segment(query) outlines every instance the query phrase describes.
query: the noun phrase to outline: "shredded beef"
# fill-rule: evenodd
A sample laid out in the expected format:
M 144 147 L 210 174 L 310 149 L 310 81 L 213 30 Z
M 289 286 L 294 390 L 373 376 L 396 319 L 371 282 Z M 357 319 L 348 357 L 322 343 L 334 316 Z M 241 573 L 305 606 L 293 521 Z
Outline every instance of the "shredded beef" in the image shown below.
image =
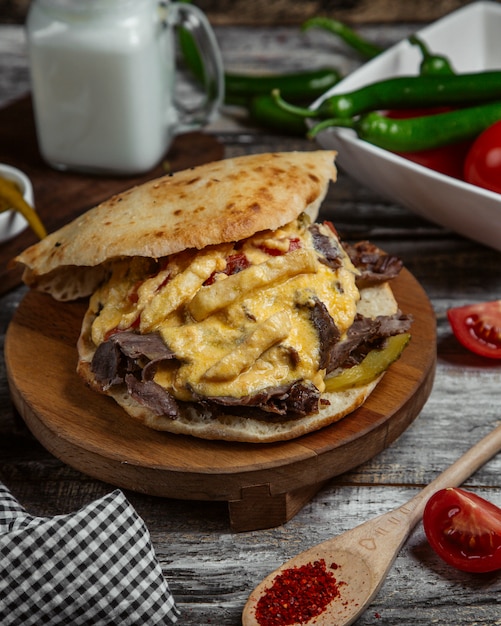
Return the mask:
M 354 365 L 362 361 L 369 351 L 383 345 L 386 338 L 408 331 L 412 321 L 411 317 L 399 312 L 391 316 L 379 316 L 373 319 L 357 314 L 353 324 L 348 331 L 345 339 L 333 345 L 330 351 L 327 374 L 341 366 L 345 367 Z
M 163 341 L 160 335 L 156 333 L 140 334 L 129 331 L 115 333 L 109 339 L 118 345 L 123 353 L 127 356 L 133 359 L 137 359 L 141 357 L 145 357 L 150 361 L 158 361 L 173 358 L 174 354 Z
M 393 255 L 386 254 L 374 245 L 366 241 L 362 241 L 355 244 L 350 244 L 344 243 L 343 245 L 353 264 L 361 273 L 356 279 L 356 283 L 359 288 L 387 281 L 397 276 L 402 268 L 403 264 L 399 258 Z
M 323 302 L 315 297 L 313 306 L 310 309 L 310 317 L 313 325 L 317 332 L 319 339 L 319 369 L 323 369 L 327 368 L 330 358 L 330 350 L 332 345 L 339 341 L 340 337 L 340 332 L 335 323 L 327 308 Z
M 313 384 L 295 383 L 290 387 L 288 400 L 284 414 L 290 413 L 300 416 L 314 414 L 318 413 L 319 407 L 320 394 L 317 388 Z
M 342 252 L 336 244 L 335 240 L 321 232 L 319 224 L 315 223 L 308 227 L 312 237 L 315 250 L 320 253 L 321 257 L 319 260 L 333 269 L 338 269 L 342 264 Z
M 380 324 L 379 333 L 385 337 L 389 337 L 406 332 L 410 329 L 412 321 L 412 316 L 403 314 L 400 312 L 392 316 L 380 316 L 377 318 Z
M 203 403 L 209 406 L 213 405 L 225 407 L 235 407 L 254 408 L 269 414 L 274 414 L 282 416 L 298 417 L 318 413 L 320 394 L 315 386 L 301 381 L 297 381 L 290 385 L 279 386 L 266 389 L 254 395 L 250 395 L 238 398 L 225 396 L 217 397 L 211 397 L 209 401 L 202 397 L 198 399 Z
M 98 346 L 92 360 L 91 367 L 97 382 L 101 384 L 104 390 L 115 384 L 119 384 L 123 382 L 127 373 L 143 370 L 142 377 L 146 379 L 151 379 L 158 363 L 162 361 L 175 358 L 174 354 L 165 344 L 159 335 L 155 333 L 143 335 L 129 331 L 114 333 L 109 339 Z
M 125 378 L 126 385 L 131 397 L 138 401 L 138 402 L 152 410 L 155 414 L 172 418 L 176 418 L 179 412 L 179 408 L 174 397 L 158 384 L 151 380 L 144 381 L 137 379 L 133 374 L 127 374 Z
M 107 390 L 112 386 L 123 382 L 124 376 L 124 369 L 122 366 L 123 356 L 117 344 L 113 342 L 107 341 L 99 345 L 93 357 L 91 364 L 91 368 L 96 380 L 101 386 L 103 390 Z
M 159 335 L 154 333 L 143 335 L 129 331 L 114 333 L 109 339 L 98 346 L 91 362 L 91 369 L 97 382 L 101 385 L 102 390 L 106 391 L 112 386 L 126 383 L 130 394 L 142 403 L 156 411 L 161 410 L 159 414 L 173 416 L 177 414 L 175 399 L 152 380 L 157 365 L 162 361 L 174 358 L 174 354 L 165 344 Z M 161 394 L 166 398 L 160 398 Z

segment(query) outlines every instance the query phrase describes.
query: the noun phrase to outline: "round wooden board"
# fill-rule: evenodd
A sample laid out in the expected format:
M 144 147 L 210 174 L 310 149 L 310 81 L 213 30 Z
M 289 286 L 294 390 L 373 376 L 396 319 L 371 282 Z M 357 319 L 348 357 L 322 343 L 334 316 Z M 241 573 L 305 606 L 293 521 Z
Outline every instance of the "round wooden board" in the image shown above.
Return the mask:
M 61 303 L 44 294 L 29 292 L 21 303 L 8 329 L 5 348 L 8 379 L 14 403 L 35 436 L 52 454 L 83 473 L 120 487 L 152 495 L 185 499 L 241 501 L 246 491 L 263 485 L 269 496 L 292 493 L 314 486 L 355 467 L 382 451 L 404 431 L 418 415 L 431 392 L 436 359 L 435 317 L 430 303 L 422 287 L 406 269 L 391 284 L 403 312 L 413 314 L 412 340 L 400 359 L 394 364 L 363 406 L 336 424 L 289 442 L 266 444 L 250 444 L 209 441 L 150 430 L 131 418 L 109 398 L 89 390 L 75 373 L 77 356 L 76 343 L 87 302 Z

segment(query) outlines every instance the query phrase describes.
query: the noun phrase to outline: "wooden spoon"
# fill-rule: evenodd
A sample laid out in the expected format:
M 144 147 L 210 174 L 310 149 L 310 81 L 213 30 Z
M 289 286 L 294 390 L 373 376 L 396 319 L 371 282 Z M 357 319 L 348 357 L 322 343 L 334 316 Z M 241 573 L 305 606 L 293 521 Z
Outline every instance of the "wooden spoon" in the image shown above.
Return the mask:
M 336 537 L 319 544 L 292 558 L 264 579 L 250 595 L 243 611 L 242 626 L 262 626 L 256 617 L 256 608 L 259 600 L 271 586 L 275 578 L 282 572 L 291 568 L 313 563 L 322 558 L 328 567 L 333 563 L 338 566 L 334 573 L 337 580 L 345 583 L 339 585 L 339 595 L 332 600 L 321 614 L 306 621 L 296 624 L 322 626 L 346 626 L 353 623 L 365 610 L 374 598 L 385 580 L 387 574 L 401 547 L 422 515 L 427 501 L 434 493 L 443 488 L 459 486 L 489 459 L 501 450 L 501 424 L 474 446 L 419 493 L 403 505 L 364 523 Z

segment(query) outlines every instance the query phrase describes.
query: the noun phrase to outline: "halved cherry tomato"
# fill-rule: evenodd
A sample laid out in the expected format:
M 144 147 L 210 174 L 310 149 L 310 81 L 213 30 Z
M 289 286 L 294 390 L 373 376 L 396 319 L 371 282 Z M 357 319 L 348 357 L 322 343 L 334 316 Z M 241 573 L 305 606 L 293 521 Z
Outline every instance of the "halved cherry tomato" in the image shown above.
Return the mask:
M 449 309 L 447 315 L 455 336 L 462 345 L 473 352 L 482 356 L 501 360 L 501 300 L 488 302 L 480 303 Z
M 495 571 L 501 569 L 501 509 L 476 494 L 457 488 L 449 488 L 438 491 L 430 498 L 425 507 L 423 518 L 423 526 L 430 545 L 445 562 L 463 571 L 479 573 Z
M 464 162 L 472 144 L 472 141 L 463 141 L 454 144 L 432 149 L 413 152 L 396 153 L 400 156 L 430 169 L 455 178 L 463 179 Z M 450 106 L 449 107 L 432 108 L 405 110 L 394 110 L 386 112 L 386 116 L 397 119 L 416 117 L 430 115 L 451 110 Z
M 464 167 L 464 178 L 467 182 L 501 194 L 501 120 L 488 128 L 475 139 L 466 157 Z

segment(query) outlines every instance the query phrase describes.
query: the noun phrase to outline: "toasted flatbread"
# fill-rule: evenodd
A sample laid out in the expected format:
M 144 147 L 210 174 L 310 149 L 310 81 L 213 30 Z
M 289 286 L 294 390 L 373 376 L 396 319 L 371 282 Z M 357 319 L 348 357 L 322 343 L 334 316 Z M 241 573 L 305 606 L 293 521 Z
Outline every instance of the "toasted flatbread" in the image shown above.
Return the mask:
M 311 151 L 250 155 L 214 162 L 153 180 L 112 197 L 21 253 L 14 261 L 25 266 L 23 280 L 27 285 L 50 294 L 58 300 L 70 300 L 91 294 L 106 272 L 106 264 L 118 258 L 137 257 L 161 258 L 187 249 L 202 249 L 210 245 L 240 240 L 265 229 L 274 230 L 296 218 L 300 213 L 305 212 L 314 220 L 327 190 L 329 181 L 336 180 L 335 151 Z

